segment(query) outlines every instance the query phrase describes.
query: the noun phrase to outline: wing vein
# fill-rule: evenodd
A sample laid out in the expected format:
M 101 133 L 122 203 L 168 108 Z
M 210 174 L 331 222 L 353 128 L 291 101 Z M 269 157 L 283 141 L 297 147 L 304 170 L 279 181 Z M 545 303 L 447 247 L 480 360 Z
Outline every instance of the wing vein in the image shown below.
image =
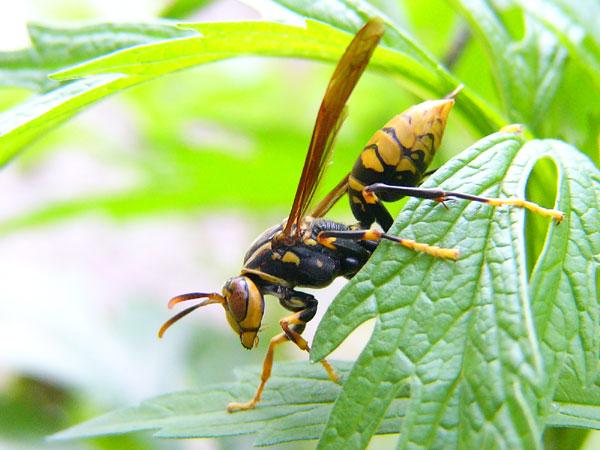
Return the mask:
M 345 117 L 345 106 L 349 97 L 365 69 L 384 32 L 384 25 L 381 19 L 375 18 L 369 20 L 351 41 L 337 65 L 328 85 L 318 113 L 302 172 L 293 203 L 288 219 L 283 231 L 284 236 L 290 237 L 295 226 L 296 237 L 300 234 L 301 224 L 333 148 L 334 141 Z

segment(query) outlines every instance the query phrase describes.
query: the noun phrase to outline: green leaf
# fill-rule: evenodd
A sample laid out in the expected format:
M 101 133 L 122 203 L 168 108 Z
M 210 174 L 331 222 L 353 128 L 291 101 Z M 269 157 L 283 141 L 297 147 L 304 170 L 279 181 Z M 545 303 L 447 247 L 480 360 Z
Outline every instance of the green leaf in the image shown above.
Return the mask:
M 546 450 L 573 449 L 585 449 L 588 445 L 588 438 L 593 439 L 590 435 L 592 431 L 588 429 L 574 428 L 554 427 L 550 427 L 545 430 L 543 438 L 543 445 Z
M 308 2 L 300 0 L 275 0 L 275 2 L 294 12 L 299 14 L 303 17 L 320 21 L 334 26 L 342 30 L 355 34 L 370 17 L 379 17 L 385 20 L 386 30 L 382 40 L 385 45 L 401 52 L 432 71 L 441 72 L 445 77 L 450 75 L 444 71 L 430 54 L 416 43 L 410 36 L 404 32 L 383 12 L 367 2 L 361 0 L 350 2 L 342 0 L 336 0 L 325 2 Z
M 349 40 L 349 35 L 331 26 L 308 20 L 305 28 L 269 22 L 247 22 L 182 24 L 181 28 L 197 30 L 201 35 L 187 38 L 167 41 L 136 47 L 99 58 L 53 74 L 52 78 L 62 80 L 109 73 L 117 73 L 133 75 L 156 76 L 195 65 L 245 54 L 256 54 L 274 56 L 301 57 L 334 62 L 339 59 Z M 457 86 L 458 82 L 449 77 L 441 79 L 431 72 L 429 67 L 419 64 L 407 54 L 380 47 L 372 59 L 369 68 L 396 75 L 408 80 L 423 92 L 445 95 Z M 483 128 L 489 128 L 490 123 L 498 125 L 498 121 L 489 116 L 489 111 L 477 111 L 485 115 L 488 122 Z
M 59 87 L 45 94 L 35 96 L 7 111 L 0 114 L 0 166 L 6 163 L 21 149 L 35 139 L 66 121 L 84 108 L 110 94 L 141 82 L 144 78 L 138 77 L 127 77 L 120 75 L 102 75 L 75 81 Z
M 524 16 L 524 34 L 521 38 L 512 36 L 508 18 L 502 19 L 501 12 L 494 7 L 494 2 L 490 0 L 453 0 L 454 5 L 468 20 L 474 33 L 487 50 L 489 63 L 494 68 L 493 72 L 505 112 L 510 121 L 526 124 L 530 128 L 538 133 L 543 124 L 550 104 L 561 82 L 567 53 L 556 38 L 529 15 Z M 519 17 L 523 11 L 517 11 Z
M 260 367 L 236 369 L 237 382 L 208 385 L 196 390 L 168 394 L 146 400 L 138 406 L 117 410 L 87 421 L 51 436 L 52 440 L 70 440 L 153 430 L 155 436 L 165 438 L 198 438 L 221 437 L 236 435 L 257 435 L 254 444 L 258 446 L 267 446 L 285 442 L 317 439 L 325 426 L 328 415 L 341 388 L 330 381 L 319 365 L 311 365 L 301 362 L 277 363 L 260 407 L 254 410 L 231 415 L 225 412 L 226 404 L 251 396 L 258 382 Z M 596 385 L 591 389 L 587 389 L 567 396 L 559 391 L 557 400 L 552 404 L 552 413 L 548 418 L 547 425 L 600 429 L 600 409 L 597 405 L 600 401 L 600 387 Z M 378 429 L 377 434 L 397 433 L 406 411 L 408 390 L 403 389 L 393 401 Z M 346 376 L 351 367 L 351 363 L 338 361 L 334 363 L 339 374 Z
M 596 377 L 593 383 L 588 385 L 582 384 L 580 376 L 576 372 L 570 363 L 563 372 L 557 387 L 554 401 L 552 405 L 548 419 L 548 424 L 559 427 L 574 427 L 581 428 L 600 429 L 600 378 Z
M 368 17 L 378 16 L 385 20 L 386 32 L 382 40 L 383 44 L 399 52 L 409 58 L 408 74 L 398 72 L 407 89 L 414 93 L 421 98 L 441 97 L 455 88 L 461 82 L 453 75 L 421 45 L 417 43 L 390 18 L 382 11 L 365 1 L 359 0 L 350 1 L 344 0 L 335 0 L 324 2 L 308 2 L 300 0 L 274 0 L 275 2 L 304 17 L 324 22 L 352 33 L 356 32 Z M 457 105 L 457 110 L 460 110 L 470 123 L 483 135 L 493 132 L 505 124 L 507 119 L 499 117 L 493 108 L 467 87 L 461 94 L 461 101 Z M 416 79 L 409 74 L 413 70 L 421 72 L 421 68 L 429 72 L 431 77 L 437 80 L 434 86 L 429 86 L 419 81 L 420 76 L 415 71 Z M 477 118 L 478 114 L 483 113 L 485 117 Z M 395 74 L 396 70 L 391 73 Z
M 596 368 L 585 358 L 598 350 L 594 337 L 597 325 L 589 323 L 597 314 L 596 296 L 585 297 L 595 285 L 578 272 L 582 264 L 588 270 L 598 268 L 598 199 L 592 192 L 600 190 L 598 170 L 573 148 L 556 141 L 533 141 L 525 143 L 515 135 L 500 133 L 485 138 L 442 167 L 424 185 L 491 197 L 523 197 L 529 172 L 540 157 L 554 158 L 559 171 L 558 208 L 567 213 L 564 225 L 551 224 L 546 247 L 534 271 L 532 292 L 528 284 L 524 245 L 524 212 L 518 208 L 496 210 L 481 204 L 457 202 L 447 211 L 430 201 L 410 199 L 391 231 L 394 235 L 444 247 L 461 249 L 461 258 L 457 263 L 439 260 L 384 243 L 359 274 L 343 290 L 321 320 L 310 357 L 317 360 L 327 355 L 356 327 L 370 318 L 377 317 L 374 333 L 352 371 L 335 406 L 319 448 L 364 448 L 397 390 L 407 382 L 411 389 L 410 405 L 401 429 L 400 448 L 474 448 L 482 446 L 538 449 L 544 424 L 544 410 L 552 400 L 556 374 L 564 360 L 551 364 L 549 373 L 544 370 L 543 352 L 535 335 L 534 318 L 538 324 L 559 305 L 570 310 L 576 302 L 580 310 L 579 319 L 549 328 L 546 334 L 557 340 L 556 333 L 564 334 L 561 351 L 578 360 L 585 359 L 589 376 Z M 532 308 L 532 301 L 540 300 L 550 265 L 554 273 L 567 278 L 573 289 L 581 290 L 581 296 L 555 289 L 544 293 L 547 306 Z M 578 232 L 581 212 L 585 212 L 585 226 L 596 224 L 588 233 Z M 579 349 L 566 344 L 579 340 L 586 343 Z M 584 249 L 573 256 L 573 246 Z
M 0 52 L 0 86 L 16 86 L 45 91 L 57 88 L 59 83 L 48 78 L 50 72 L 128 47 L 160 40 L 186 36 L 190 33 L 166 23 L 121 23 L 103 23 L 73 28 L 50 27 L 38 24 L 29 24 L 28 29 L 32 44 L 32 48 L 11 52 Z
M 58 88 L 0 116 L 0 164 L 4 163 L 23 146 L 42 133 L 56 126 L 86 106 L 104 97 L 149 79 L 191 66 L 247 54 L 302 57 L 333 62 L 337 60 L 350 39 L 348 35 L 330 26 L 309 21 L 306 28 L 302 28 L 267 22 L 250 22 L 193 24 L 181 25 L 200 32 L 203 36 L 179 37 L 135 46 L 92 59 L 54 74 L 52 78 L 59 81 L 75 78 L 88 77 L 87 84 L 81 83 L 65 88 Z M 459 82 L 441 70 L 432 71 L 429 65 L 423 65 L 406 54 L 381 47 L 376 52 L 370 67 L 402 78 L 413 90 L 425 95 L 443 96 L 454 88 Z M 498 128 L 504 121 L 466 88 L 461 95 L 462 102 L 456 107 L 462 111 L 472 125 L 484 133 Z M 107 78 L 91 77 L 106 74 L 114 76 L 118 74 L 129 75 L 107 82 Z M 13 59 L 23 58 L 23 53 L 12 54 Z M 38 79 L 45 74 L 43 70 L 32 78 Z M 61 47 L 60 54 L 66 53 Z M 83 39 L 83 35 L 78 35 L 78 39 Z
M 299 163 L 304 157 L 312 123 L 328 70 L 324 68 L 302 75 L 302 90 L 296 89 L 298 80 L 285 78 L 290 73 L 286 64 L 280 61 L 259 64 L 261 71 L 239 83 L 231 73 L 238 63 L 234 61 L 192 72 L 183 72 L 137 87 L 122 97 L 114 107 L 135 111 L 136 132 L 144 143 L 143 151 L 129 154 L 125 143 L 115 143 L 111 134 L 103 133 L 92 124 L 82 129 L 82 124 L 67 132 L 71 147 L 83 149 L 90 156 L 111 164 L 106 169 L 135 171 L 135 179 L 128 186 L 91 193 L 82 192 L 69 199 L 56 199 L 0 221 L 0 236 L 75 218 L 84 214 L 99 213 L 120 221 L 169 212 L 202 213 L 215 208 L 242 208 L 244 213 L 277 219 L 287 213 L 297 182 L 296 177 L 271 177 L 268 182 L 252 174 L 295 173 Z M 406 102 L 405 93 L 397 89 L 394 80 L 366 75 L 353 96 L 350 117 L 336 144 L 335 163 L 328 167 L 322 187 L 326 190 L 342 177 L 355 160 L 358 142 L 367 142 L 375 129 L 385 123 L 394 109 Z M 196 124 L 214 130 L 216 134 L 200 136 L 190 140 L 189 127 Z M 345 202 L 340 202 L 336 217 L 351 221 Z M 51 140 L 33 148 L 29 162 L 44 164 L 34 158 L 37 150 L 54 145 Z M 223 167 L 228 167 L 229 182 L 223 183 Z M 387 102 L 372 102 L 373 96 L 386 98 Z M 285 147 L 285 152 L 273 151 Z M 171 100 L 165 104 L 165 95 Z
M 0 113 L 0 165 L 6 164 L 19 150 L 44 133 L 56 127 L 86 107 L 109 95 L 144 81 L 143 77 L 127 77 L 113 74 L 93 77 L 68 83 L 51 82 L 47 77 L 48 73 L 62 67 L 104 54 L 108 54 L 121 48 L 162 39 L 184 36 L 191 33 L 166 24 L 100 24 L 71 29 L 55 28 L 32 25 L 29 29 L 33 47 L 30 49 L 0 54 L 0 85 L 15 85 L 50 91 L 35 96 L 9 110 Z
M 549 157 L 556 165 L 559 173 L 558 194 L 560 208 L 567 214 L 568 220 L 563 226 L 551 228 L 547 237 L 545 246 L 532 275 L 531 284 L 532 301 L 538 335 L 541 341 L 546 371 L 554 384 L 567 363 L 577 377 L 578 385 L 589 386 L 598 374 L 598 356 L 600 349 L 600 331 L 598 305 L 598 289 L 596 277 L 600 253 L 600 231 L 598 227 L 600 220 L 600 174 L 589 160 L 567 144 L 552 140 L 533 142 L 526 146 L 520 157 L 523 161 Z
M 53 74 L 52 78 L 62 80 L 109 73 L 117 73 L 133 75 L 156 76 L 195 65 L 241 55 L 256 54 L 275 56 L 289 56 L 306 57 L 325 61 L 338 59 L 349 40 L 348 34 L 336 30 L 329 26 L 310 21 L 305 28 L 270 22 L 227 22 L 217 23 L 179 24 L 183 28 L 201 33 L 187 38 L 167 41 L 135 47 L 89 61 Z
M 277 364 L 274 370 L 260 408 L 249 411 L 228 414 L 225 409 L 228 403 L 251 397 L 256 389 L 260 368 L 256 367 L 235 372 L 241 382 L 209 385 L 195 391 L 174 393 L 147 400 L 138 406 L 115 411 L 58 433 L 51 439 L 63 440 L 149 430 L 156 431 L 155 436 L 165 438 L 193 438 L 256 434 L 255 445 L 262 446 L 301 440 L 317 439 L 321 432 L 332 405 L 340 390 L 340 386 L 331 382 L 320 365 L 310 365 L 306 363 L 293 362 Z M 379 429 L 379 433 L 390 433 L 397 431 L 400 418 L 404 413 L 406 392 L 402 392 L 394 402 Z M 342 376 L 350 369 L 350 363 L 335 362 L 336 369 Z
M 592 79 L 586 76 L 577 65 L 571 63 L 566 67 L 564 80 L 558 91 L 544 126 L 543 135 L 560 139 L 576 147 L 583 152 L 595 162 L 596 166 L 600 166 L 600 154 L 598 140 L 600 133 L 600 104 L 590 100 L 596 90 Z
M 523 1 L 519 1 L 528 13 L 542 21 L 548 28 L 554 32 L 561 42 L 568 50 L 570 54 L 583 70 L 587 71 L 598 89 L 600 89 L 600 33 L 597 21 L 600 14 L 600 4 L 595 0 L 579 0 L 575 2 L 562 0 L 531 0 Z
M 185 28 L 197 30 L 202 36 L 161 42 L 137 47 L 90 61 L 54 74 L 55 79 L 67 79 L 107 73 L 118 73 L 148 76 L 156 76 L 195 65 L 240 55 L 249 54 L 302 57 L 326 61 L 336 62 L 348 43 L 349 35 L 328 25 L 308 20 L 305 28 L 266 22 L 206 23 L 180 25 Z M 405 81 L 410 88 L 424 96 L 442 97 L 455 88 L 460 82 L 442 70 L 432 71 L 429 64 L 425 65 L 403 52 L 381 47 L 376 50 L 368 68 L 399 77 Z M 455 107 L 462 111 L 472 124 L 483 133 L 488 133 L 500 127 L 504 122 L 467 88 L 461 94 L 461 102 Z

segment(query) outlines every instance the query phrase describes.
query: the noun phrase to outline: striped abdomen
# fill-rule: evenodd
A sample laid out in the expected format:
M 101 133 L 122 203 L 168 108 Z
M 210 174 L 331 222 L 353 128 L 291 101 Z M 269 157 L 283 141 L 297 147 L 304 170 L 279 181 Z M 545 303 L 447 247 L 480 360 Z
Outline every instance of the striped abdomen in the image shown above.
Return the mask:
M 454 103 L 454 99 L 430 100 L 414 106 L 393 118 L 374 134 L 362 151 L 352 170 L 348 183 L 350 204 L 354 215 L 364 227 L 368 227 L 376 220 L 385 230 L 391 226 L 391 219 L 382 205 L 367 204 L 362 194 L 363 188 L 374 183 L 382 183 L 395 186 L 415 186 L 419 185 L 441 142 L 448 114 Z M 384 201 L 397 201 L 401 196 L 396 194 L 383 192 L 377 195 Z

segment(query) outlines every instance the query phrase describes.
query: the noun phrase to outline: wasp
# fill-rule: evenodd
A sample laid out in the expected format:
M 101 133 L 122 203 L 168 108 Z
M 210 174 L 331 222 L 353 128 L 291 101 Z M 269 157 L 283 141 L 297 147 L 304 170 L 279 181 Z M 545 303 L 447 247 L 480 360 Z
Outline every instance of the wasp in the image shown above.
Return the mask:
M 258 335 L 264 311 L 264 295 L 277 297 L 281 305 L 292 313 L 279 321 L 283 332 L 272 338 L 265 357 L 259 386 L 253 398 L 249 402 L 228 404 L 228 412 L 253 408 L 260 400 L 265 385 L 271 374 L 275 347 L 290 340 L 303 351 L 310 351 L 308 343 L 301 335 L 307 323 L 316 315 L 318 301 L 314 296 L 296 289 L 298 287 L 324 287 L 340 276 L 351 278 L 361 269 L 382 239 L 390 240 L 406 247 L 438 257 L 454 259 L 458 256 L 456 249 L 446 249 L 397 237 L 375 230 L 361 229 L 322 218 L 324 211 L 323 202 L 309 215 L 310 204 L 333 146 L 334 139 L 345 117 L 345 104 L 367 65 L 384 32 L 383 22 L 379 19 L 372 19 L 356 34 L 338 63 L 327 88 L 319 110 L 300 179 L 290 213 L 287 219 L 267 230 L 257 238 L 246 253 L 240 274 L 227 280 L 220 293 L 195 292 L 176 296 L 170 300 L 169 307 L 193 299 L 204 299 L 174 316 L 159 329 L 159 338 L 174 323 L 198 308 L 211 304 L 220 304 L 224 308 L 227 321 L 246 349 L 252 349 L 258 345 Z M 322 364 L 332 381 L 340 382 L 330 363 L 322 359 Z
M 492 200 L 460 193 L 418 188 L 441 140 L 448 114 L 454 102 L 454 93 L 441 100 L 425 102 L 406 111 L 393 119 L 375 134 L 361 153 L 352 171 L 311 211 L 310 205 L 333 147 L 334 140 L 346 115 L 346 103 L 367 65 L 384 32 L 383 21 L 372 18 L 353 38 L 337 65 L 326 89 L 317 117 L 290 213 L 287 219 L 262 233 L 251 245 L 244 258 L 240 273 L 226 281 L 221 292 L 195 292 L 176 296 L 169 301 L 170 308 L 181 302 L 197 299 L 203 300 L 180 312 L 165 322 L 159 331 L 159 338 L 177 321 L 199 308 L 211 304 L 220 304 L 224 309 L 227 321 L 246 349 L 256 348 L 265 306 L 264 297 L 270 295 L 278 298 L 281 305 L 292 313 L 280 320 L 282 332 L 271 339 L 264 361 L 259 385 L 252 399 L 246 402 L 231 402 L 226 409 L 230 412 L 253 409 L 260 400 L 265 386 L 271 374 L 275 347 L 290 340 L 301 350 L 310 352 L 309 344 L 301 335 L 306 325 L 316 314 L 318 302 L 313 295 L 300 291 L 298 287 L 320 288 L 329 285 L 336 277 L 352 278 L 368 260 L 381 241 L 387 240 L 437 258 L 458 259 L 458 250 L 439 247 L 386 234 L 393 221 L 380 200 L 391 201 L 407 195 L 443 201 L 449 198 L 460 198 L 493 204 Z M 322 218 L 346 192 L 349 196 L 352 212 L 360 223 L 351 226 Z M 332 381 L 339 382 L 339 378 L 327 360 L 323 359 L 321 363 Z M 379 223 L 383 231 L 369 228 L 374 222 Z

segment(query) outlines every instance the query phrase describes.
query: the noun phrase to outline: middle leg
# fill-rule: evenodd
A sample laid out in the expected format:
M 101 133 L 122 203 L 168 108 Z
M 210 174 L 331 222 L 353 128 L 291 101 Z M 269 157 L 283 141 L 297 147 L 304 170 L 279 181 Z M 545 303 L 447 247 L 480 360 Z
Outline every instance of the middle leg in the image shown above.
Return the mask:
M 400 238 L 374 229 L 367 230 L 326 231 L 320 232 L 316 239 L 320 244 L 332 249 L 336 249 L 336 239 L 364 240 L 371 241 L 389 240 L 415 251 L 423 252 L 432 256 L 440 258 L 457 260 L 459 256 L 458 250 L 438 247 L 414 241 L 414 240 Z

